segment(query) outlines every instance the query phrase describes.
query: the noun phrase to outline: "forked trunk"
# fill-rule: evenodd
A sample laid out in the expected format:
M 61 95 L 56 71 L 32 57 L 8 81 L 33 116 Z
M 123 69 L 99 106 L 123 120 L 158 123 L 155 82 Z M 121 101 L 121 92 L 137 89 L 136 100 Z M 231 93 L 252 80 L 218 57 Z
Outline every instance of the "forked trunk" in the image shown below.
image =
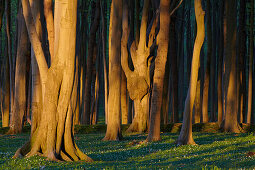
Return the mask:
M 193 55 L 192 59 L 191 74 L 188 93 L 186 98 L 185 105 L 183 122 L 180 134 L 178 138 L 177 143 L 178 145 L 195 144 L 195 143 L 192 136 L 192 112 L 196 94 L 196 90 L 198 74 L 199 66 L 199 58 L 202 45 L 203 45 L 205 33 L 204 20 L 204 16 L 205 14 L 202 8 L 201 0 L 196 0 L 194 1 L 195 9 L 195 13 L 197 25 L 197 34 L 194 46 Z
M 60 160 L 79 161 L 77 160 L 93 161 L 80 151 L 74 141 L 73 132 L 73 113 L 72 109 L 74 105 L 70 101 L 73 92 L 74 80 L 75 55 L 77 6 L 77 1 L 71 0 L 59 0 L 55 1 L 55 7 L 54 18 L 56 22 L 54 27 L 55 35 L 55 40 L 54 40 L 57 53 L 54 57 L 56 58 L 48 70 L 44 55 L 38 35 L 36 32 L 35 26 L 31 12 L 31 9 L 28 0 L 22 0 L 23 12 L 30 40 L 32 44 L 38 64 L 42 81 L 47 83 L 42 85 L 44 90 L 43 110 L 39 124 L 34 133 L 31 134 L 30 141 L 17 151 L 14 157 L 18 157 L 19 155 L 26 156 L 31 156 L 37 154 L 41 154 L 51 160 Z

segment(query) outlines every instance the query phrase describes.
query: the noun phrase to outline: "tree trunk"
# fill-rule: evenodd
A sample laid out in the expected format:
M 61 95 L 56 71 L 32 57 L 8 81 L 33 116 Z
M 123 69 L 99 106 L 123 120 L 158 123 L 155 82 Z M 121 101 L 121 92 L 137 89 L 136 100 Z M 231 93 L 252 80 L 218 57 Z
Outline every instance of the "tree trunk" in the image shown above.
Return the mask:
M 236 88 L 236 19 L 237 15 L 236 12 L 237 8 L 236 3 L 237 5 L 236 0 L 227 0 L 226 3 L 226 56 L 226 67 L 227 89 L 226 94 L 227 92 L 226 101 L 226 110 L 225 119 L 223 122 L 223 128 L 225 132 L 229 132 L 238 133 L 240 132 L 240 127 L 237 121 L 237 117 Z
M 104 101 L 105 111 L 104 109 L 105 113 L 105 122 L 107 125 L 108 111 L 108 72 L 106 64 L 106 51 L 105 47 L 106 45 L 105 36 L 106 38 L 105 29 L 105 21 L 104 17 L 102 1 L 100 1 L 101 20 L 102 22 L 102 34 L 101 32 L 102 40 L 102 46 L 103 60 L 104 76 Z
M 141 22 L 139 43 L 137 44 L 133 41 L 130 51 L 131 51 L 131 56 L 134 67 L 134 72 L 129 68 L 128 59 L 127 45 L 129 33 L 128 22 L 128 12 L 126 8 L 124 16 L 123 22 L 123 26 L 122 47 L 122 56 L 121 64 L 127 78 L 127 86 L 130 97 L 134 102 L 135 111 L 135 115 L 131 125 L 126 132 L 144 132 L 147 128 L 148 119 L 149 111 L 149 95 L 148 91 L 150 83 L 150 72 L 149 74 L 150 66 L 150 61 L 148 58 L 150 54 L 150 48 L 154 39 L 156 25 L 158 20 L 155 18 L 149 37 L 148 46 L 146 44 L 146 37 L 148 16 L 149 4 L 149 0 L 145 0 L 144 2 L 142 18 Z M 124 7 L 127 8 L 127 5 Z
M 121 117 L 120 108 L 121 110 L 120 104 L 121 100 L 120 96 L 121 88 L 121 55 L 120 57 L 121 48 L 120 43 L 121 45 L 121 30 L 122 8 L 122 0 L 113 0 L 111 6 L 110 22 L 109 31 L 109 86 L 108 109 L 108 116 L 107 129 L 106 134 L 103 140 L 119 140 L 122 138 L 121 129 Z
M 7 0 L 5 0 L 5 10 L 6 22 L 6 26 L 7 44 L 7 51 L 9 62 L 9 67 L 10 85 L 10 116 L 12 116 L 14 100 L 14 76 L 13 61 L 12 57 L 11 36 L 11 1 Z
M 21 7 L 18 13 L 18 45 L 17 52 L 15 77 L 14 106 L 12 114 L 11 121 L 10 130 L 7 132 L 10 134 L 14 134 L 21 133 L 23 125 L 23 118 L 25 114 L 26 110 L 26 98 L 27 100 L 26 89 L 28 88 L 26 83 L 27 79 L 28 79 L 26 69 L 27 71 L 27 60 L 30 60 L 30 50 L 30 45 L 26 27 Z
M 246 15 L 245 17 L 246 9 L 246 0 L 242 0 L 241 2 L 240 0 L 240 13 L 239 22 L 238 41 L 239 45 L 238 46 L 238 62 L 239 64 L 237 76 L 238 80 L 239 83 L 240 81 L 240 84 L 238 96 L 239 102 L 238 104 L 239 122 L 242 123 L 244 122 L 244 113 L 245 107 L 244 103 L 245 99 L 245 82 L 246 80 L 245 71 L 246 45 L 246 31 L 245 27 L 246 23 Z
M 169 38 L 172 43 L 170 46 L 169 52 L 170 56 L 170 63 L 171 79 L 171 84 L 172 90 L 171 88 L 172 98 L 172 115 L 171 117 L 172 123 L 177 123 L 179 120 L 178 100 L 178 68 L 176 48 L 176 41 L 177 43 L 176 36 L 176 29 L 175 31 L 176 18 L 177 17 L 173 16 L 170 25 L 170 36 Z
M 96 33 L 98 29 L 99 25 L 100 13 L 100 5 L 98 0 L 96 3 L 96 5 L 95 14 L 93 23 L 92 23 L 90 31 L 88 48 L 87 67 L 86 73 L 85 88 L 85 103 L 83 116 L 82 121 L 83 124 L 90 124 L 91 106 L 91 88 L 92 78 L 93 60 L 93 55 L 94 47 L 96 43 Z
M 222 124 L 221 123 L 223 119 L 223 103 L 222 80 L 223 64 L 224 46 L 224 11 L 224 1 L 221 1 L 220 4 L 220 18 L 219 35 L 219 45 L 218 52 L 219 50 L 218 65 L 218 82 L 217 86 L 218 98 L 218 124 Z
M 5 4 L 5 0 L 2 0 L 0 3 L 0 32 L 2 27 L 2 22 L 4 11 Z
M 250 23 L 250 28 L 249 45 L 250 45 L 249 50 L 250 51 L 249 58 L 248 62 L 249 62 L 248 82 L 248 102 L 247 119 L 247 123 L 249 124 L 251 123 L 252 105 L 252 87 L 253 79 L 252 81 L 253 75 L 253 65 L 254 43 L 254 0 L 252 0 L 251 2 L 251 6 Z
M 195 97 L 197 82 L 199 66 L 199 58 L 202 45 L 203 45 L 205 33 L 204 20 L 204 16 L 205 14 L 202 8 L 201 0 L 196 0 L 194 1 L 195 9 L 195 13 L 197 24 L 197 35 L 194 46 L 192 62 L 191 70 L 191 74 L 189 88 L 187 96 L 185 103 L 184 116 L 183 122 L 180 134 L 178 138 L 177 143 L 179 145 L 191 144 L 195 144 L 195 143 L 192 136 L 192 113 Z
M 20 155 L 27 156 L 31 156 L 39 153 L 51 160 L 63 160 L 76 161 L 81 160 L 92 161 L 91 159 L 82 153 L 74 142 L 73 131 L 73 117 L 70 100 L 72 92 L 74 81 L 75 50 L 77 7 L 77 1 L 70 0 L 60 1 L 56 1 L 54 16 L 56 23 L 54 27 L 55 37 L 54 44 L 57 45 L 56 62 L 52 63 L 50 69 L 47 68 L 46 62 L 38 35 L 37 35 L 30 7 L 28 0 L 22 0 L 23 12 L 30 40 L 32 44 L 38 64 L 42 81 L 42 85 L 45 92 L 43 95 L 43 111 L 41 115 L 41 120 L 35 132 L 31 134 L 30 141 L 17 151 L 14 157 L 18 157 Z M 43 82 L 46 82 L 45 87 Z
M 169 41 L 169 35 L 170 17 L 169 12 L 170 4 L 170 0 L 161 0 L 160 3 L 160 28 L 159 33 L 157 39 L 158 45 L 157 56 L 155 60 L 155 67 L 153 81 L 153 85 L 151 102 L 150 117 L 150 121 L 149 132 L 148 136 L 146 140 L 149 141 L 155 141 L 160 140 L 160 114 L 162 102 L 163 85 L 165 73 L 165 69 L 167 58 L 168 49 Z
M 203 123 L 207 123 L 209 121 L 208 112 L 208 107 L 209 101 L 208 103 L 209 95 L 209 87 L 210 77 L 210 73 L 212 50 L 212 33 L 211 26 L 212 28 L 211 19 L 211 9 L 210 0 L 207 0 L 206 6 L 207 20 L 207 42 L 208 46 L 207 53 L 207 60 L 205 76 L 204 81 L 203 92 L 203 96 L 202 113 L 202 121 Z

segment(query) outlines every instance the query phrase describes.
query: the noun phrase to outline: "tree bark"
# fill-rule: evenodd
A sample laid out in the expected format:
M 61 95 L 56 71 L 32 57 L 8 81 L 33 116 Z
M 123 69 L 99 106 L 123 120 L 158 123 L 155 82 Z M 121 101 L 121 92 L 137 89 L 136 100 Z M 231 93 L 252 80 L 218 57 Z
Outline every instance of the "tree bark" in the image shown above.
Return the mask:
M 252 107 L 252 97 L 253 93 L 252 89 L 253 83 L 253 65 L 254 43 L 254 1 L 252 0 L 251 2 L 251 6 L 250 23 L 250 30 L 249 45 L 249 49 L 250 55 L 249 53 L 249 58 L 248 62 L 249 62 L 248 81 L 248 102 L 247 119 L 247 123 L 249 124 L 251 123 Z
M 43 104 L 43 111 L 41 115 L 41 120 L 39 125 L 35 132 L 30 136 L 30 141 L 17 151 L 13 158 L 20 156 L 31 156 L 39 153 L 51 160 L 58 160 L 79 161 L 77 160 L 93 161 L 80 151 L 74 141 L 73 132 L 73 120 L 72 103 L 70 103 L 74 82 L 74 78 L 76 34 L 77 3 L 77 1 L 69 0 L 59 0 L 55 1 L 55 11 L 54 16 L 56 23 L 54 27 L 55 37 L 54 44 L 57 45 L 56 62 L 52 63 L 50 70 L 40 64 L 45 63 L 45 59 L 37 33 L 36 33 L 30 6 L 28 0 L 22 0 L 23 12 L 30 40 L 32 44 L 40 70 L 40 74 L 44 76 L 41 72 L 46 73 L 46 80 Z
M 212 51 L 212 31 L 211 26 L 212 28 L 211 19 L 211 7 L 210 0 L 207 0 L 206 6 L 207 20 L 207 42 L 208 46 L 207 53 L 207 60 L 205 76 L 204 81 L 203 92 L 203 96 L 202 113 L 202 121 L 203 123 L 207 123 L 209 121 L 208 112 L 208 106 L 209 102 L 208 101 L 209 95 L 209 91 L 210 73 Z
M 87 65 L 85 85 L 85 103 L 83 116 L 82 121 L 83 124 L 90 124 L 91 106 L 91 89 L 92 77 L 93 61 L 93 57 L 94 47 L 96 43 L 96 33 L 98 29 L 100 21 L 100 6 L 99 1 L 97 1 L 96 6 L 94 20 L 92 25 L 91 26 L 89 38 L 88 50 Z
M 146 140 L 149 141 L 156 141 L 160 140 L 160 114 L 162 102 L 163 85 L 165 73 L 165 69 L 167 58 L 168 49 L 169 41 L 169 32 L 170 20 L 169 9 L 171 0 L 161 0 L 160 3 L 160 28 L 159 33 L 157 39 L 158 45 L 157 56 L 155 60 L 155 67 L 153 81 L 153 85 L 151 102 L 150 117 L 150 121 L 149 132 L 148 136 Z
M 120 57 L 121 48 L 120 43 L 121 45 L 121 30 L 122 8 L 122 0 L 113 0 L 111 6 L 110 22 L 109 31 L 109 86 L 108 109 L 108 116 L 107 129 L 106 134 L 103 140 L 119 140 L 122 138 L 121 129 L 121 123 L 120 104 L 121 100 L 120 96 L 121 88 L 121 55 Z
M 199 59 L 201 48 L 203 44 L 205 35 L 204 18 L 205 13 L 204 12 L 202 8 L 201 0 L 196 0 L 194 1 L 195 9 L 195 13 L 197 24 L 197 35 L 194 46 L 192 62 L 191 70 L 191 74 L 189 88 L 187 96 L 185 103 L 184 116 L 183 122 L 180 134 L 178 138 L 177 143 L 178 145 L 195 144 L 195 143 L 192 136 L 192 113 L 195 97 L 198 74 L 199 64 Z
M 27 97 L 26 90 L 28 88 L 26 83 L 27 79 L 28 79 L 26 69 L 27 71 L 27 60 L 30 60 L 30 45 L 26 27 L 24 19 L 22 12 L 22 10 L 20 7 L 18 14 L 18 44 L 17 53 L 16 64 L 15 79 L 14 100 L 14 106 L 12 114 L 11 121 L 10 130 L 7 132 L 10 134 L 14 134 L 21 133 L 23 125 L 23 118 L 25 114 L 26 110 L 26 101 Z
M 222 124 L 221 123 L 223 119 L 223 98 L 222 83 L 223 69 L 223 64 L 224 46 L 224 1 L 221 1 L 220 4 L 220 18 L 219 35 L 219 45 L 218 52 L 219 50 L 218 65 L 218 80 L 217 84 L 218 100 L 218 124 Z
M 170 46 L 169 52 L 170 54 L 170 64 L 171 78 L 171 84 L 172 90 L 171 88 L 172 96 L 172 115 L 171 117 L 172 123 L 177 123 L 179 120 L 178 100 L 178 64 L 177 59 L 178 61 L 176 50 L 176 41 L 177 43 L 176 36 L 176 29 L 175 31 L 176 18 L 177 17 L 173 16 L 170 25 L 170 36 L 169 38 L 172 43 Z
M 225 120 L 224 120 L 222 125 L 225 132 L 229 132 L 238 133 L 240 132 L 240 127 L 237 121 L 237 117 L 236 88 L 236 19 L 237 15 L 236 12 L 237 8 L 236 3 L 237 5 L 236 0 L 227 0 L 226 3 L 226 56 L 226 67 L 227 89 L 226 94 L 227 92 L 226 101 L 226 109 Z

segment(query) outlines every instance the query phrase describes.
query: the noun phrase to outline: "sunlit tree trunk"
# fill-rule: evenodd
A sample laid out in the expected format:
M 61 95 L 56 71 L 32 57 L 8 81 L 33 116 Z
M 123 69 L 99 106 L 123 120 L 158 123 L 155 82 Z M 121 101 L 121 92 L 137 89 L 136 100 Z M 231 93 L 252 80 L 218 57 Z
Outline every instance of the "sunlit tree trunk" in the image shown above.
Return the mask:
M 18 13 L 18 43 L 17 52 L 16 65 L 15 78 L 14 99 L 14 106 L 11 119 L 10 129 L 8 133 L 10 134 L 14 134 L 19 133 L 22 131 L 23 123 L 23 118 L 25 114 L 26 110 L 26 99 L 27 101 L 26 89 L 28 88 L 26 84 L 27 78 L 28 80 L 26 69 L 27 71 L 27 60 L 30 60 L 30 50 L 30 45 L 26 27 L 21 7 Z
M 17 151 L 14 157 L 23 156 L 31 156 L 37 154 L 41 154 L 51 160 L 60 160 L 79 161 L 77 160 L 93 161 L 81 152 L 75 144 L 73 134 L 73 120 L 72 103 L 70 103 L 74 80 L 76 33 L 77 3 L 77 1 L 71 0 L 55 0 L 54 21 L 54 28 L 55 36 L 54 43 L 57 51 L 50 68 L 48 68 L 38 35 L 35 26 L 30 6 L 28 0 L 22 0 L 23 12 L 29 36 L 39 68 L 42 85 L 43 103 L 43 109 L 41 115 L 41 120 L 35 132 L 31 134 L 30 141 Z
M 121 129 L 121 112 L 120 114 L 121 106 L 120 108 L 121 100 L 120 96 L 121 90 L 121 58 L 120 54 L 121 50 L 121 30 L 122 8 L 122 0 L 113 0 L 111 6 L 110 20 L 109 33 L 109 89 L 108 104 L 108 108 L 107 129 L 106 134 L 103 140 L 119 140 L 122 138 Z
M 126 12 L 123 20 L 123 24 L 122 47 L 122 57 L 121 64 L 127 78 L 127 88 L 131 99 L 134 100 L 135 115 L 131 125 L 130 126 L 127 131 L 130 132 L 144 132 L 147 128 L 148 119 L 149 115 L 149 95 L 148 91 L 150 83 L 150 76 L 149 72 L 150 66 L 150 59 L 148 62 L 148 58 L 150 54 L 150 47 L 152 44 L 154 37 L 155 30 L 157 21 L 155 18 L 149 37 L 149 42 L 147 47 L 146 40 L 147 24 L 148 20 L 149 0 L 144 1 L 143 11 L 140 30 L 140 35 L 138 45 L 134 40 L 130 49 L 132 61 L 134 66 L 134 72 L 129 67 L 128 60 L 127 45 L 129 33 L 128 22 L 128 12 Z M 126 7 L 127 9 L 127 4 Z
M 153 85 L 151 101 L 150 118 L 149 134 L 146 140 L 149 141 L 155 141 L 160 140 L 160 114 L 162 103 L 163 84 L 164 80 L 165 73 L 165 69 L 167 58 L 168 49 L 169 41 L 169 35 L 170 17 L 169 12 L 170 4 L 171 0 L 161 0 L 160 3 L 160 30 L 157 39 L 158 45 L 157 56 L 155 60 L 155 67 L 153 81 Z
M 195 13 L 197 24 L 197 36 L 195 41 L 193 53 L 191 70 L 191 74 L 188 93 L 187 96 L 185 103 L 183 122 L 180 134 L 178 138 L 177 143 L 179 145 L 191 144 L 195 144 L 195 143 L 192 136 L 192 114 L 193 108 L 196 92 L 197 80 L 198 76 L 199 64 L 199 59 L 201 48 L 203 44 L 205 35 L 204 18 L 205 13 L 204 12 L 202 8 L 201 0 L 196 0 L 194 1 L 195 9 Z
M 254 0 L 251 0 L 251 5 L 250 22 L 250 28 L 249 45 L 249 58 L 248 63 L 249 63 L 248 80 L 248 102 L 247 119 L 247 123 L 251 124 L 252 104 L 252 97 L 253 93 L 252 88 L 253 84 L 253 66 L 254 42 Z

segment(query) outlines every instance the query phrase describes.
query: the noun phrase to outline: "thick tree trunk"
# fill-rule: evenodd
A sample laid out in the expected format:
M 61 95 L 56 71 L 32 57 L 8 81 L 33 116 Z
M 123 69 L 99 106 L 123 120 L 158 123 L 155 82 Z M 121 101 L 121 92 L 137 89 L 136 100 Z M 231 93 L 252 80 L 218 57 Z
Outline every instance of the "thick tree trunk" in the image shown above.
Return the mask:
M 194 46 L 192 62 L 191 70 L 191 74 L 189 88 L 187 96 L 185 103 L 184 117 L 182 126 L 180 134 L 178 138 L 177 143 L 179 145 L 191 144 L 195 144 L 195 143 L 192 136 L 192 113 L 195 97 L 198 74 L 199 66 L 199 59 L 201 48 L 203 44 L 205 35 L 204 18 L 205 13 L 204 12 L 202 8 L 201 0 L 196 0 L 194 1 L 195 7 L 195 12 L 197 24 L 197 35 Z
M 237 121 L 237 117 L 236 88 L 236 19 L 237 15 L 236 10 L 237 12 L 236 0 L 227 0 L 226 3 L 226 34 L 227 32 L 226 39 L 226 67 L 227 89 L 226 94 L 227 92 L 226 101 L 226 110 L 225 119 L 223 122 L 223 128 L 225 132 L 230 132 L 239 133 L 240 131 L 240 127 Z
M 18 14 L 18 45 L 17 52 L 15 77 L 14 106 L 11 119 L 10 129 L 8 133 L 11 134 L 21 133 L 23 125 L 23 118 L 25 114 L 26 110 L 26 102 L 27 96 L 26 92 L 27 86 L 26 82 L 28 78 L 26 70 L 27 70 L 27 60 L 30 60 L 30 50 L 30 45 L 26 27 L 21 7 Z
M 148 91 L 150 83 L 150 76 L 149 72 L 150 68 L 150 59 L 148 62 L 148 58 L 150 54 L 150 47 L 152 44 L 154 38 L 156 25 L 157 23 L 157 19 L 155 19 L 149 36 L 149 42 L 147 47 L 146 42 L 146 37 L 148 16 L 149 4 L 149 0 L 145 0 L 144 2 L 142 18 L 141 22 L 139 43 L 133 42 L 131 48 L 131 56 L 134 67 L 134 72 L 129 68 L 128 59 L 127 45 L 129 33 L 128 22 L 128 17 L 127 4 L 125 7 L 123 18 L 123 25 L 122 48 L 122 58 L 121 62 L 123 70 L 127 78 L 127 86 L 129 93 L 131 99 L 134 100 L 135 114 L 134 118 L 130 126 L 126 132 L 144 132 L 147 128 L 148 119 L 149 111 L 149 96 Z
M 40 75 L 38 65 L 36 60 L 35 53 L 33 49 L 33 47 L 31 47 L 31 58 L 32 78 L 32 104 L 31 108 L 32 112 L 32 125 L 31 132 L 34 133 L 39 124 L 40 120 L 40 114 L 42 111 L 42 88 Z M 36 31 L 39 37 L 40 41 L 42 40 L 42 27 L 40 19 L 41 14 L 40 13 L 40 1 L 30 0 L 30 3 L 33 17 L 36 29 Z
M 50 69 L 43 67 L 46 62 L 38 36 L 35 30 L 35 25 L 34 25 L 30 6 L 28 0 L 22 0 L 23 12 L 30 40 L 32 44 L 39 67 L 42 80 L 42 82 L 46 82 L 45 87 L 44 85 L 45 90 L 43 106 L 43 110 L 40 123 L 36 131 L 31 136 L 30 141 L 17 151 L 14 157 L 18 157 L 19 155 L 30 156 L 40 153 L 44 156 L 51 160 L 63 160 L 76 161 L 80 160 L 93 161 L 80 151 L 74 142 L 73 133 L 73 116 L 71 108 L 72 104 L 70 102 L 74 81 L 75 50 L 77 7 L 77 1 L 70 0 L 60 1 L 61 0 L 56 1 L 54 17 L 55 21 L 54 31 L 56 36 L 54 41 L 57 46 L 56 60 L 57 62 L 52 63 Z
M 250 44 L 249 49 L 250 53 L 249 54 L 249 61 L 248 59 L 249 64 L 248 81 L 248 102 L 247 119 L 247 123 L 249 124 L 251 123 L 252 105 L 253 101 L 252 103 L 253 90 L 252 92 L 253 74 L 253 65 L 254 43 L 254 0 L 252 0 L 251 2 L 251 6 L 250 23 L 250 29 L 249 46 Z
M 108 109 L 108 116 L 107 129 L 106 134 L 103 140 L 119 140 L 122 138 L 121 129 L 121 115 L 120 111 L 121 107 L 120 108 L 121 100 L 120 96 L 121 90 L 121 58 L 120 54 L 121 50 L 121 30 L 122 8 L 122 0 L 113 0 L 111 6 L 110 22 L 109 33 L 109 86 Z
M 160 30 L 157 39 L 158 45 L 157 56 L 155 60 L 155 67 L 153 81 L 153 85 L 151 102 L 150 117 L 150 121 L 149 132 L 148 136 L 146 140 L 149 141 L 155 141 L 160 140 L 160 114 L 162 102 L 163 85 L 165 73 L 165 69 L 167 58 L 168 49 L 169 41 L 169 32 L 170 20 L 169 9 L 171 0 L 161 0 L 160 3 Z

